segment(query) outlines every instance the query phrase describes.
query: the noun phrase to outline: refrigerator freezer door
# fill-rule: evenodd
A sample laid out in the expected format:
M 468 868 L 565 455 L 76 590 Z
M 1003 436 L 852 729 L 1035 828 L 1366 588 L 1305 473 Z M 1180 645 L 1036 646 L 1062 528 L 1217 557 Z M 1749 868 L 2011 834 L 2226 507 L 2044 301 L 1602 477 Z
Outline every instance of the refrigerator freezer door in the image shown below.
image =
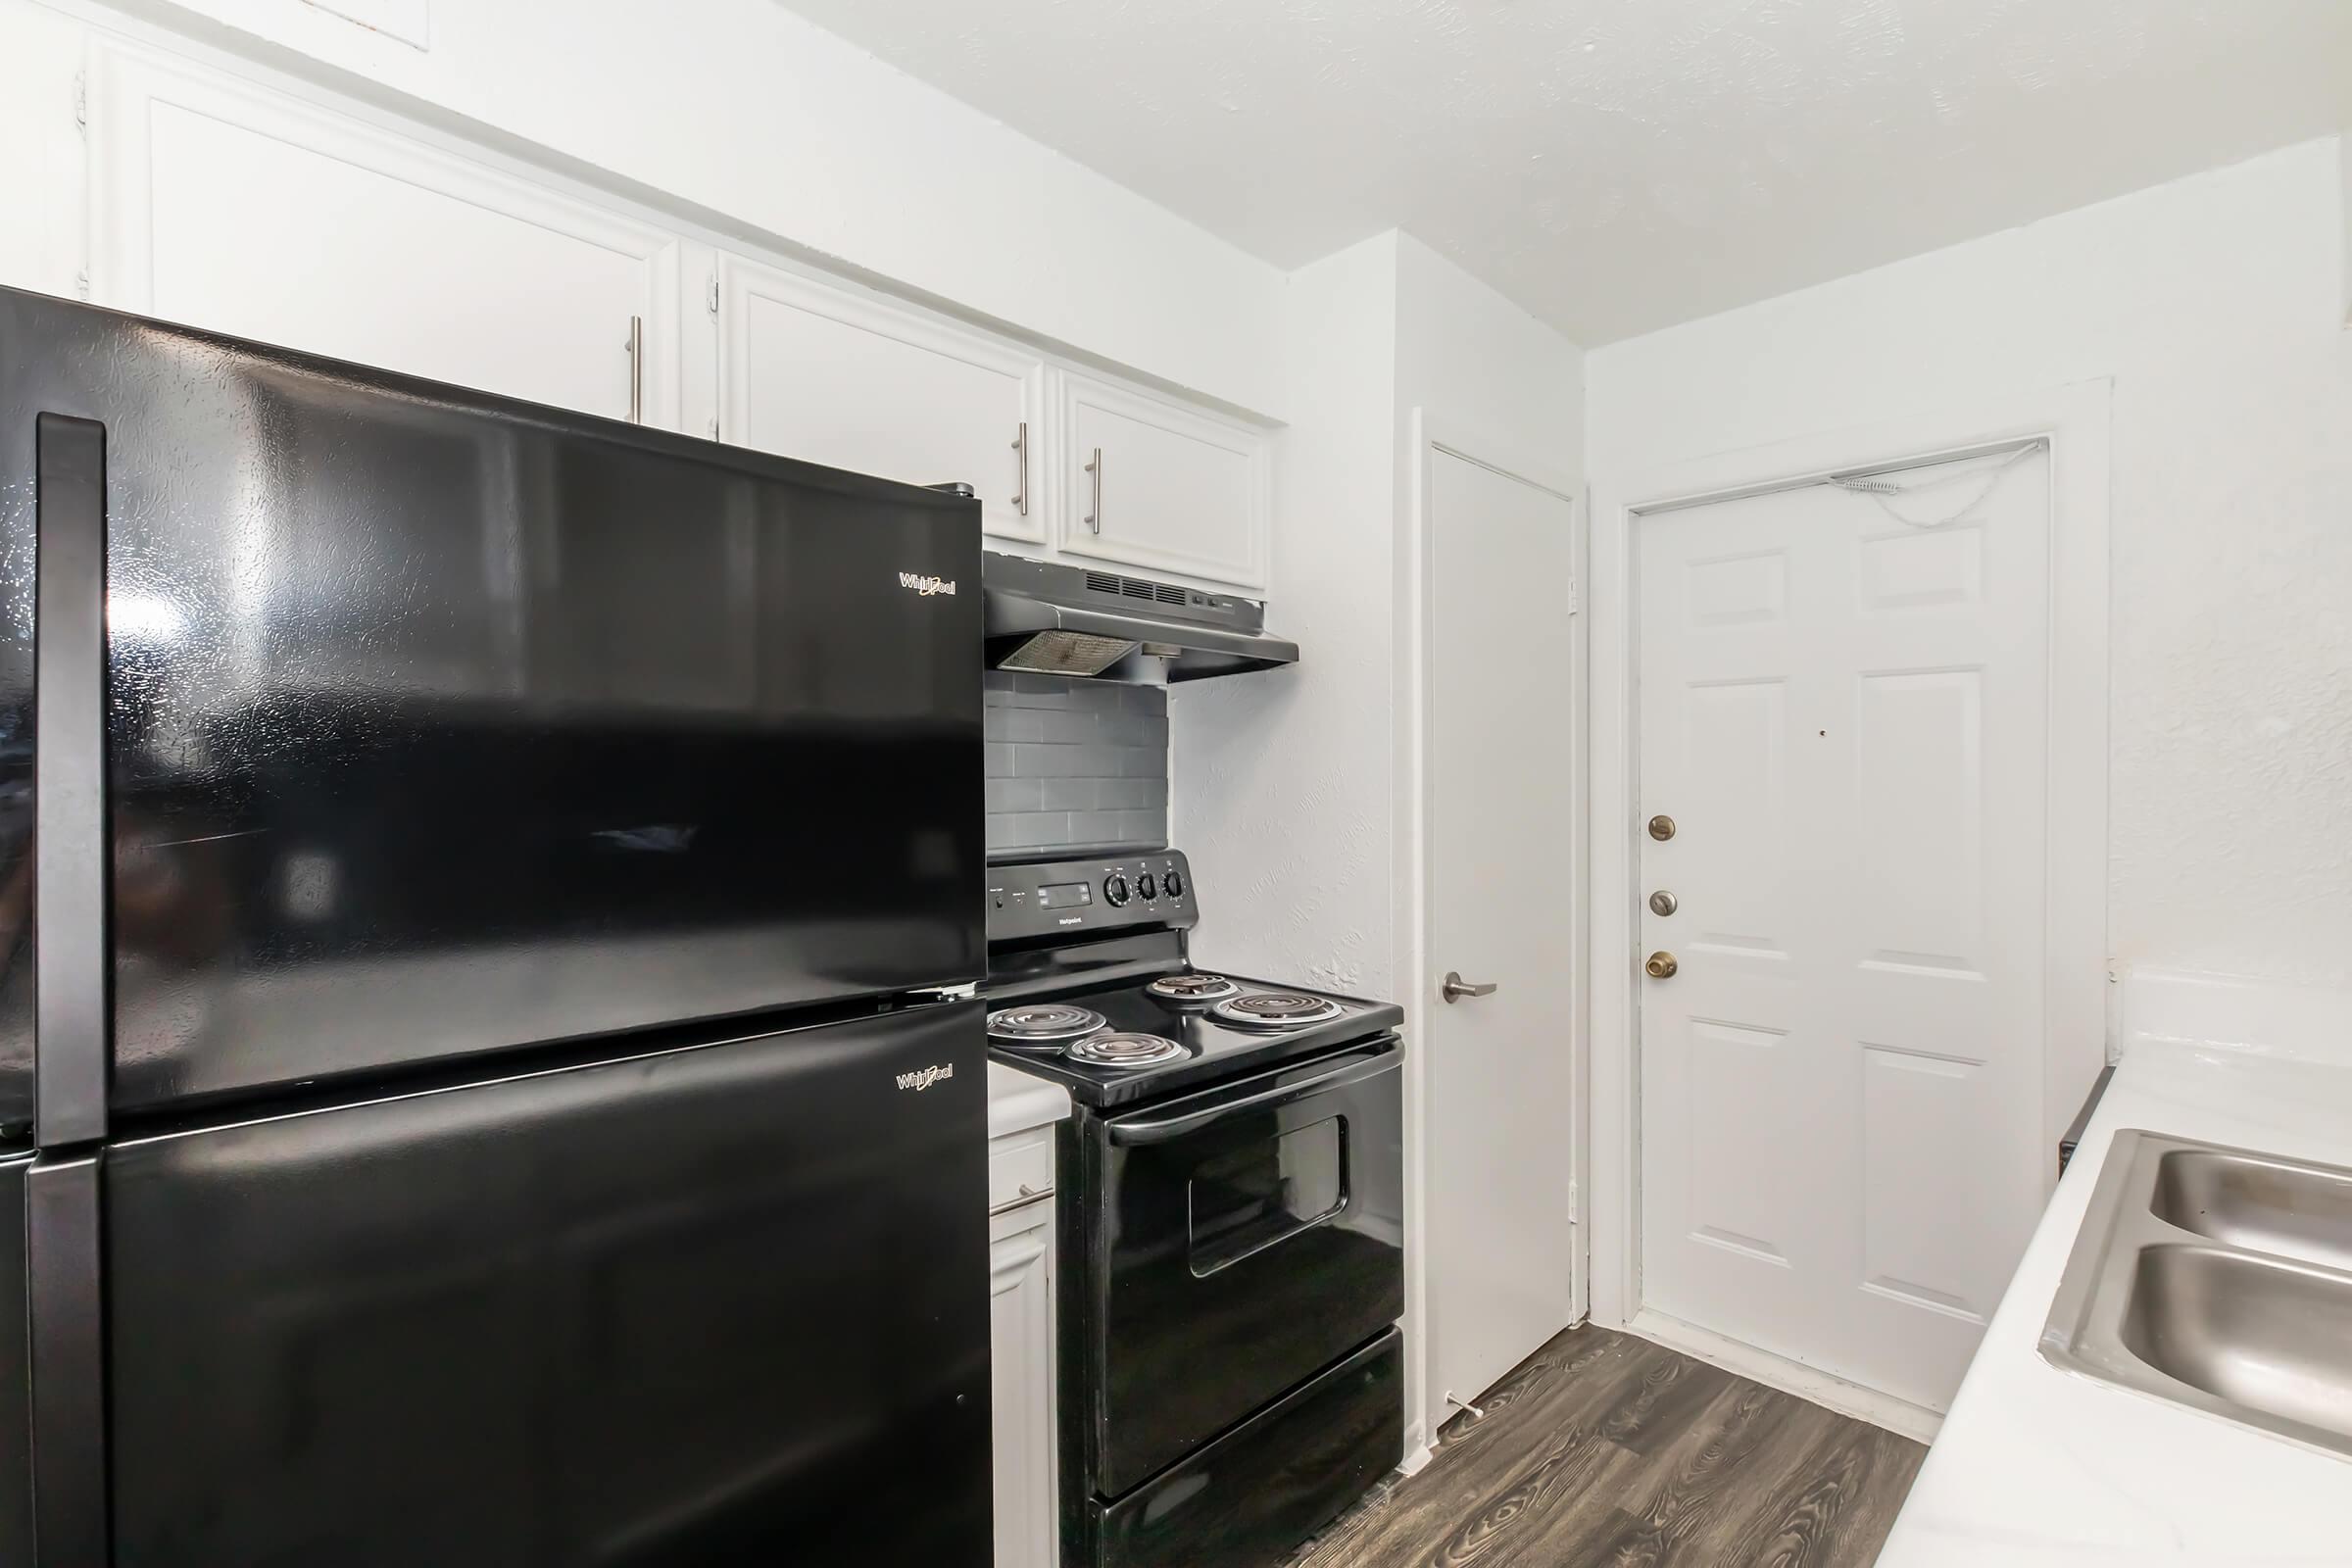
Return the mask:
M 123 1144 L 105 1159 L 115 1559 L 120 1568 L 281 1562 L 359 1568 L 897 1563 L 986 1564 L 991 1547 L 984 1042 L 978 1004 L 958 1004 Z
M 20 775 L 29 775 L 35 424 L 47 414 L 104 426 L 114 1108 L 121 1110 L 480 1052 L 969 980 L 983 968 L 979 533 L 976 502 L 0 290 L 0 1134 L 20 1112 L 28 1019 Z

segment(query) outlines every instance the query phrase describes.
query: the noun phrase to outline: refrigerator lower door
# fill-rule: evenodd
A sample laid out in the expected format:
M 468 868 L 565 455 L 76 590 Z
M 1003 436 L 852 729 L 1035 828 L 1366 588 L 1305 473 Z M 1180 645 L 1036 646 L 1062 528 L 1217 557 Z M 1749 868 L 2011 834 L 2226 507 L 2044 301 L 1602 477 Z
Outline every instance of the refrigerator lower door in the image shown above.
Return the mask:
M 123 1143 L 104 1160 L 115 1561 L 119 1568 L 291 1564 L 367 1568 L 889 1563 L 986 1564 L 991 1547 L 984 1040 L 978 1004 L 959 1004 Z

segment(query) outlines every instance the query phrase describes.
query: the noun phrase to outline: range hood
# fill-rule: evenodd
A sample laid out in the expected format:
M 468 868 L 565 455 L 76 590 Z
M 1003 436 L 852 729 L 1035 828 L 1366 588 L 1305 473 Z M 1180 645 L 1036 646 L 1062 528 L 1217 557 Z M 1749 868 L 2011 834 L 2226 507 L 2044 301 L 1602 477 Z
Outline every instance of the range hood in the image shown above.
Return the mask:
M 1240 597 L 1061 563 L 1041 563 L 989 552 L 984 557 L 983 582 L 987 659 L 990 668 L 1147 682 L 1178 681 L 1269 668 L 1298 662 L 1298 645 L 1264 634 L 1262 604 Z

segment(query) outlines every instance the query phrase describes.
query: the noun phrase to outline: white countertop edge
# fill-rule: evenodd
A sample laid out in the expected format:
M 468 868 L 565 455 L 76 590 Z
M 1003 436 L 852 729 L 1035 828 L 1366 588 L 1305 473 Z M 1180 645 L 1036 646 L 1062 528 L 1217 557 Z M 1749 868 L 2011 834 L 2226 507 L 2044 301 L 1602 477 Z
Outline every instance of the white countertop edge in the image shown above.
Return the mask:
M 2339 1164 L 2352 1164 L 2352 1068 L 2234 1049 L 2143 1039 L 2131 1047 L 2034 1233 L 1879 1560 L 1879 1568 L 2079 1568 L 2174 1563 L 2212 1568 L 2302 1568 L 2352 1562 L 2352 1461 L 2056 1368 L 2038 1356 L 2039 1335 L 2115 1132 L 2131 1127 Z
M 992 1060 L 987 1066 L 989 1137 L 992 1141 L 1061 1121 L 1070 1113 L 1071 1100 L 1062 1087 Z

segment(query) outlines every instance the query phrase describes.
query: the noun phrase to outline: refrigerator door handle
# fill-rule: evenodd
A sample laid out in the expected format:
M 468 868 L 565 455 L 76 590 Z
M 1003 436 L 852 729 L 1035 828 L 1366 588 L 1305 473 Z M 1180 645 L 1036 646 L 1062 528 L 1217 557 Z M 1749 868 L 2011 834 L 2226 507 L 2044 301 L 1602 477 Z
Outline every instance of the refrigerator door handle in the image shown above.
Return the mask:
M 106 727 L 106 429 L 90 419 L 42 413 L 36 418 L 36 694 L 38 720 L 34 765 L 35 979 L 34 1085 L 35 1142 L 45 1150 L 101 1140 L 107 1133 L 111 1011 L 109 1004 L 109 838 Z
M 39 1565 L 102 1564 L 110 1560 L 107 1463 L 107 1407 L 100 1222 L 99 1156 L 95 1151 L 62 1156 L 40 1154 L 24 1175 L 26 1280 L 31 1376 L 31 1465 L 34 1559 Z

